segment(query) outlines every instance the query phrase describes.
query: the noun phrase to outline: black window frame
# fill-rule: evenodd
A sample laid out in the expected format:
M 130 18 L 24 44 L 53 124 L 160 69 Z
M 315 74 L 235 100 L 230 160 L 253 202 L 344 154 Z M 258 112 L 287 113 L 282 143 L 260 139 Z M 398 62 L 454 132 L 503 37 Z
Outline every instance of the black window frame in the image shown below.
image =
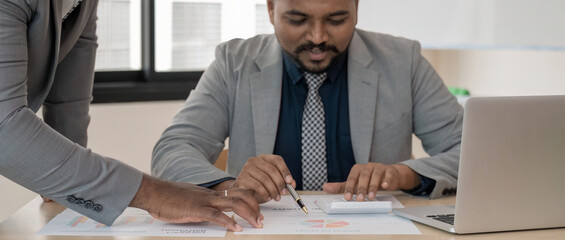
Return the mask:
M 142 62 L 141 66 L 141 70 L 125 71 L 99 71 L 95 72 L 93 91 L 93 103 L 104 103 L 146 101 L 177 100 L 182 100 L 186 99 L 190 91 L 195 88 L 197 83 L 203 72 L 204 71 L 187 71 L 155 72 L 155 0 L 141 0 L 141 58 Z

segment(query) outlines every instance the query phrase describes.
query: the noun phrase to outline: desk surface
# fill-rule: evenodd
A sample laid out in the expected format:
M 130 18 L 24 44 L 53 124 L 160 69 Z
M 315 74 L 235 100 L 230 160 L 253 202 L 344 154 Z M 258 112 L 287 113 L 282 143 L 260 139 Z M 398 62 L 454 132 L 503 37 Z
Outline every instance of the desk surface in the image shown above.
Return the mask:
M 98 239 L 102 240 L 107 239 L 117 240 L 126 239 L 146 240 L 163 239 L 171 240 L 182 239 L 219 239 L 217 238 L 207 238 L 157 237 L 102 237 L 48 236 L 36 235 L 36 232 L 42 228 L 46 223 L 59 213 L 63 211 L 64 207 L 56 203 L 44 203 L 40 197 L 37 197 L 10 217 L 0 224 L 0 240 L 41 239 L 47 240 L 90 239 Z M 349 236 L 343 235 L 247 235 L 234 235 L 233 232 L 227 232 L 225 239 L 278 239 L 282 240 L 291 238 L 296 239 L 342 239 L 349 238 L 353 240 L 362 239 L 443 239 L 510 239 L 514 240 L 527 239 L 565 239 L 565 228 L 495 233 L 463 235 L 455 235 L 420 224 L 416 223 L 417 228 L 421 231 L 422 235 L 353 235 Z M 450 197 L 431 200 L 411 197 L 398 192 L 392 192 L 397 198 L 403 204 L 407 207 L 414 206 L 454 204 L 456 197 Z

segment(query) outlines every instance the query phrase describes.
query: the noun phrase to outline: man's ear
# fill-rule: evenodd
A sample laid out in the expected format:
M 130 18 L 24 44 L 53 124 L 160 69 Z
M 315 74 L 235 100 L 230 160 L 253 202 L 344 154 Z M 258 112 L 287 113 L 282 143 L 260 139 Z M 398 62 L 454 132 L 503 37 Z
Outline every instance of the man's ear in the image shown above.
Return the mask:
M 274 0 L 267 0 L 267 8 L 269 16 L 270 21 L 273 26 L 274 24 Z

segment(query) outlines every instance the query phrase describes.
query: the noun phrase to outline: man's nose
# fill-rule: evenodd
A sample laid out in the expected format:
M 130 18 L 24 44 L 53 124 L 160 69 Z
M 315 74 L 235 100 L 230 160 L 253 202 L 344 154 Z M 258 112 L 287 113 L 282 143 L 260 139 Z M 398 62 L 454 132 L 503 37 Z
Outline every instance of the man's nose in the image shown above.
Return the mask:
M 320 44 L 328 41 L 328 36 L 327 32 L 325 28 L 325 24 L 321 22 L 315 22 L 311 24 L 311 25 L 308 36 L 309 38 L 308 40 L 315 44 Z

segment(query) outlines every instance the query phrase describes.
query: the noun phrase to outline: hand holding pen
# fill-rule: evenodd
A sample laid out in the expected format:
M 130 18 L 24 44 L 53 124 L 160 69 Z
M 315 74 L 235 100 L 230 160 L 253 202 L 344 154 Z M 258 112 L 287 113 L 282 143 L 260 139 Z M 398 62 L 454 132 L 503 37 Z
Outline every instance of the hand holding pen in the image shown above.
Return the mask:
M 238 176 L 235 180 L 228 180 L 213 187 L 214 190 L 222 190 L 234 188 L 246 189 L 252 191 L 253 195 L 258 203 L 264 203 L 273 200 L 280 201 L 282 196 L 288 191 L 285 184 L 295 185 L 295 182 L 291 175 L 289 170 L 281 156 L 268 154 L 264 154 L 258 156 L 249 158 Z

